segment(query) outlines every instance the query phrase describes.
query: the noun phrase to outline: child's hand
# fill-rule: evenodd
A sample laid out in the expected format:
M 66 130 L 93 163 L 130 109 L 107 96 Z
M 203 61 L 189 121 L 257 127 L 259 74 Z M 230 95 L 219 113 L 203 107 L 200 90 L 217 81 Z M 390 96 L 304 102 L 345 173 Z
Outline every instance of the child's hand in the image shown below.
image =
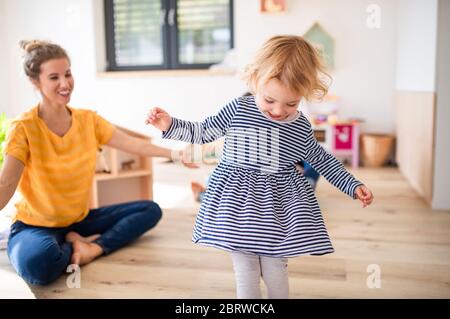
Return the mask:
M 365 186 L 363 185 L 361 185 L 357 187 L 355 191 L 356 198 L 360 200 L 363 204 L 363 208 L 371 204 L 373 200 L 373 195 L 371 191 Z
M 167 112 L 160 108 L 156 107 L 153 108 L 153 109 L 149 111 L 148 116 L 147 114 L 146 124 L 151 124 L 162 131 L 167 131 L 170 127 L 172 123 L 172 119 L 170 115 Z

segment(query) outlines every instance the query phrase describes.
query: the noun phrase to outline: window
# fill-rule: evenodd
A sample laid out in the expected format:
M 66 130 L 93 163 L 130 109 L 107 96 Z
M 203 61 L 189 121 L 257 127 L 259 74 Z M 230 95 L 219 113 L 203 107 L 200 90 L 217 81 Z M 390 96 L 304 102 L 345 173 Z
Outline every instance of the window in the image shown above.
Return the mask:
M 206 69 L 211 65 L 219 62 L 224 58 L 227 51 L 233 47 L 233 25 L 232 16 L 233 0 L 104 0 L 105 7 L 106 38 L 108 66 L 108 71 L 133 70 L 190 69 Z

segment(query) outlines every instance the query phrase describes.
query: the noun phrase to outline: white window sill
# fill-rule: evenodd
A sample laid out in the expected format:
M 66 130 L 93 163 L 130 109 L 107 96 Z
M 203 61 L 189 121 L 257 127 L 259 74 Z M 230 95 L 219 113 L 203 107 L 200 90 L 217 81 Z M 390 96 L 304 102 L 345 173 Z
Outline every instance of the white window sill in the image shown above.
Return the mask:
M 143 71 L 121 71 L 97 72 L 97 78 L 136 78 L 159 77 L 185 77 L 218 76 L 232 76 L 236 75 L 236 71 L 222 70 L 218 70 L 214 71 L 210 70 L 147 70 Z

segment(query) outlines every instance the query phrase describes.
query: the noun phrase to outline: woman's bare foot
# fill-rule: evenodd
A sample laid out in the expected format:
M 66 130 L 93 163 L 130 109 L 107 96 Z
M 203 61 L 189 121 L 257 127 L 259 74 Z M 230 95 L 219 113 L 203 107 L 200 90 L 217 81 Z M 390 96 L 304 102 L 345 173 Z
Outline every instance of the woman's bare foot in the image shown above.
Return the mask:
M 80 241 L 76 240 L 76 241 L 72 242 L 73 251 L 71 259 L 71 264 L 76 264 L 80 266 L 87 264 L 91 262 L 98 257 L 104 253 L 102 247 L 97 244 L 93 243 Z
M 79 234 L 75 232 L 70 232 L 66 234 L 65 239 L 68 242 L 72 243 L 76 241 L 82 241 L 80 242 L 90 243 L 94 241 L 100 237 L 102 235 L 98 234 L 95 234 L 90 236 L 84 237 Z
M 206 188 L 200 183 L 193 181 L 191 183 L 191 189 L 193 193 L 194 197 L 194 198 L 196 201 L 200 201 L 200 193 L 204 193 L 206 190 Z

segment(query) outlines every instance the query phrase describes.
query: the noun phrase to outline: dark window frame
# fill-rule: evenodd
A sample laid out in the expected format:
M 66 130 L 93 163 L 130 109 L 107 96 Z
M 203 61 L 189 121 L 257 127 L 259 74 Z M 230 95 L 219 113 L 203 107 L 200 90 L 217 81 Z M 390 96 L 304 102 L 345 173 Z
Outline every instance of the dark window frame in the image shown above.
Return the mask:
M 114 15 L 113 0 L 104 0 L 105 33 L 106 45 L 106 52 L 107 64 L 106 71 L 134 71 L 157 70 L 190 70 L 207 69 L 215 63 L 203 64 L 183 64 L 178 61 L 178 34 L 177 9 L 177 0 L 161 0 L 161 8 L 165 10 L 164 25 L 162 28 L 163 40 L 162 46 L 163 52 L 163 64 L 158 65 L 118 66 L 116 62 L 114 24 Z M 230 49 L 234 49 L 234 21 L 233 16 L 234 0 L 229 0 L 230 42 Z M 173 26 L 169 24 L 169 13 L 172 9 L 174 22 Z

